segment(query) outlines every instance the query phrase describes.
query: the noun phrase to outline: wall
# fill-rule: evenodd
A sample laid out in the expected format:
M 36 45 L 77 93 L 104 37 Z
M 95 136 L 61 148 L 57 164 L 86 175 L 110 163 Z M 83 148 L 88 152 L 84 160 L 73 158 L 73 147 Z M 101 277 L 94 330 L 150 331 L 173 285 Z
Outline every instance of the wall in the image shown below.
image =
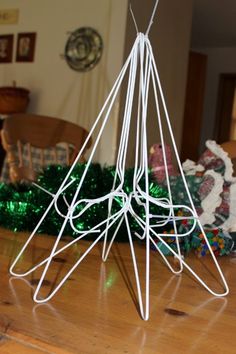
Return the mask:
M 187 0 L 178 1 L 168 0 L 160 0 L 154 22 L 150 31 L 150 38 L 153 48 L 168 109 L 177 145 L 179 148 L 181 143 L 184 106 L 189 49 L 190 43 L 191 22 L 192 18 L 193 0 Z M 132 0 L 132 7 L 139 30 L 142 32 L 146 31 L 154 3 L 154 1 L 149 0 L 145 2 L 145 7 L 143 0 Z M 156 121 L 156 115 L 153 97 L 150 97 L 148 114 L 149 118 L 148 126 L 149 142 L 149 146 L 160 141 Z M 126 42 L 126 57 L 136 36 L 134 25 L 130 15 L 129 14 L 127 23 Z M 133 161 L 134 147 L 134 138 L 135 124 L 134 120 L 131 131 L 128 164 L 132 165 Z M 122 114 L 120 117 L 120 127 L 122 120 Z M 125 98 L 123 95 L 123 103 Z
M 0 25 L 0 34 L 15 33 L 15 48 L 17 32 L 37 32 L 35 59 L 33 63 L 0 64 L 0 86 L 11 85 L 14 79 L 18 86 L 29 88 L 31 92 L 30 112 L 59 117 L 79 124 L 90 129 L 116 76 L 121 68 L 123 57 L 124 39 L 127 8 L 127 0 L 32 0 L 28 1 L 22 0 L 1 0 L 1 9 L 17 8 L 20 12 L 19 24 L 13 25 Z M 101 61 L 92 71 L 81 73 L 71 70 L 60 55 L 63 54 L 66 41 L 68 37 L 68 32 L 84 26 L 89 26 L 94 28 L 101 34 L 104 41 L 104 51 Z M 106 133 L 99 146 L 96 157 L 101 162 L 113 163 L 116 141 L 117 109 L 113 114 L 113 120 L 108 126 Z
M 236 73 L 236 48 L 230 47 L 224 48 L 207 48 L 195 49 L 199 52 L 204 53 L 208 56 L 207 68 L 206 89 L 204 107 L 201 140 L 201 152 L 205 146 L 205 141 L 209 139 L 213 139 L 214 135 L 214 127 L 216 112 L 217 98 L 218 94 L 219 78 L 221 73 Z

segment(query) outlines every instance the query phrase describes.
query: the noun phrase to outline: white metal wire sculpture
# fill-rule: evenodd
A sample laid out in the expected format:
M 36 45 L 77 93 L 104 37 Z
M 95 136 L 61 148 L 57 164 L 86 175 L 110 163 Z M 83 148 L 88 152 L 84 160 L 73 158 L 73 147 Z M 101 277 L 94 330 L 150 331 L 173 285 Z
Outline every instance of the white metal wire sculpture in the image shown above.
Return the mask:
M 198 217 L 185 179 L 175 142 L 152 49 L 148 36 L 158 2 L 157 0 L 152 15 L 146 34 L 138 33 L 130 53 L 82 148 L 57 192 L 52 195 L 52 200 L 45 212 L 14 261 L 10 269 L 10 273 L 17 277 L 27 276 L 41 266 L 45 266 L 33 297 L 35 302 L 42 303 L 51 299 L 97 243 L 103 239 L 103 245 L 102 260 L 106 261 L 121 224 L 125 222 L 131 252 L 137 289 L 137 293 L 141 317 L 146 321 L 149 317 L 150 258 L 150 244 L 157 250 L 170 270 L 175 274 L 181 273 L 184 267 L 212 294 L 216 296 L 225 296 L 229 291 L 228 286 L 221 269 L 211 247 Z M 163 120 L 166 122 L 171 140 L 173 149 L 191 207 L 184 205 L 173 205 L 172 194 L 165 150 L 163 148 L 164 167 L 168 193 L 168 198 L 154 198 L 149 195 L 148 154 L 146 120 L 150 85 L 152 85 L 155 99 L 157 121 L 162 146 L 166 146 L 163 131 Z M 128 81 L 123 122 L 118 150 L 113 187 L 109 194 L 93 199 L 80 199 L 80 190 L 85 180 L 95 152 L 110 116 L 110 112 L 119 93 L 120 88 L 126 74 L 128 75 Z M 181 255 L 180 239 L 191 234 L 197 226 L 200 229 L 223 284 L 224 289 L 223 293 L 215 293 L 186 262 Z M 49 212 L 53 207 L 62 219 L 62 225 L 49 256 L 24 273 L 17 273 L 14 269 L 20 258 L 26 249 Z M 38 296 L 42 284 L 53 258 L 90 234 L 94 234 L 94 240 L 48 296 L 43 299 Z M 134 112 L 134 100 L 135 90 L 138 90 L 138 102 L 136 116 L 136 143 L 133 182 L 133 191 L 129 194 L 125 193 L 124 185 L 126 162 L 130 130 L 131 117 Z M 74 181 L 71 175 L 97 125 L 101 123 L 101 128 L 94 143 L 92 150 L 78 186 L 71 201 L 70 205 L 63 195 L 65 191 Z M 81 231 L 76 225 L 80 217 L 93 206 L 102 203 L 107 205 L 107 218 L 90 229 Z M 146 269 L 145 274 L 145 298 L 143 298 L 139 270 L 134 244 L 135 239 L 143 240 L 145 244 Z M 57 247 L 68 222 L 78 236 L 62 248 Z M 157 241 L 161 242 L 178 261 L 179 269 L 177 270 L 157 245 Z M 185 218 L 192 220 L 192 224 L 185 233 L 179 233 L 178 223 Z M 141 229 L 143 234 L 131 232 L 130 220 L 132 216 Z M 67 213 L 63 214 L 59 209 L 58 200 L 61 195 L 64 199 L 67 206 Z M 164 239 L 170 236 L 175 238 L 177 252 Z M 140 217 L 135 211 L 134 204 L 143 207 L 145 218 Z M 174 234 L 163 233 L 163 228 L 171 223 L 173 226 Z M 158 215 L 151 215 L 150 210 L 151 205 L 164 211 Z M 114 212 L 113 205 L 118 202 L 120 208 Z M 108 233 L 113 229 L 113 235 L 108 242 Z M 179 217 L 178 210 L 183 210 L 185 215 Z M 160 109 L 161 105 L 164 113 L 161 117 Z M 145 181 L 143 189 L 141 186 L 141 180 Z

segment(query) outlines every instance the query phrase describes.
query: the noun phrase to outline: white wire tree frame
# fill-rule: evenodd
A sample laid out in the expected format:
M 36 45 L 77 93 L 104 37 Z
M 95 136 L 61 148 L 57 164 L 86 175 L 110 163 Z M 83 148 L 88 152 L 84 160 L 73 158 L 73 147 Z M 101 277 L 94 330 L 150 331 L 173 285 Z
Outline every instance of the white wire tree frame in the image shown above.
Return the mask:
M 44 303 L 51 299 L 98 242 L 103 240 L 102 258 L 105 263 L 122 222 L 126 225 L 127 233 L 134 270 L 140 314 L 144 320 L 148 320 L 149 316 L 150 262 L 150 249 L 151 245 L 157 250 L 172 273 L 180 274 L 184 267 L 213 295 L 220 297 L 228 294 L 229 290 L 226 280 L 210 245 L 195 209 L 182 168 L 177 149 L 155 61 L 151 44 L 148 35 L 159 0 L 157 0 L 152 15 L 148 28 L 145 34 L 138 32 L 136 21 L 137 36 L 129 55 L 114 84 L 82 148 L 68 172 L 63 182 L 55 194 L 45 191 L 53 196 L 51 202 L 11 266 L 10 273 L 16 277 L 24 277 L 35 271 L 38 267 L 44 266 L 41 276 L 34 293 L 33 300 L 38 303 Z M 80 192 L 85 180 L 95 152 L 109 118 L 115 101 L 120 91 L 125 75 L 128 75 L 128 81 L 123 120 L 112 190 L 106 195 L 92 199 L 80 199 Z M 168 198 L 155 198 L 150 196 L 149 189 L 150 185 L 148 169 L 147 122 L 147 111 L 150 85 L 152 85 L 155 100 L 157 123 L 158 123 L 161 145 L 165 147 L 165 142 L 163 130 L 163 119 L 166 122 L 170 136 L 173 149 L 190 206 L 173 204 L 173 200 L 168 170 L 166 152 L 163 148 L 164 167 L 168 193 Z M 221 294 L 214 292 L 186 262 L 181 254 L 180 239 L 189 236 L 198 227 L 202 234 L 221 279 L 224 290 Z M 17 273 L 14 269 L 23 254 L 49 212 L 53 207 L 61 217 L 62 225 L 49 256 L 38 263 L 24 273 Z M 85 251 L 47 297 L 42 298 L 38 295 L 53 258 L 90 234 L 94 234 L 94 239 Z M 138 102 L 136 116 L 136 142 L 132 192 L 127 194 L 124 187 L 126 162 L 130 132 L 131 117 L 133 112 L 135 87 L 138 87 Z M 95 141 L 80 181 L 70 204 L 63 194 L 75 181 L 71 175 L 83 152 L 98 123 L 102 125 Z M 81 231 L 76 225 L 81 216 L 94 206 L 105 202 L 107 206 L 107 218 L 100 222 L 90 229 Z M 141 280 L 134 243 L 138 238 L 145 243 L 145 291 L 142 291 Z M 78 236 L 63 247 L 58 248 L 64 230 L 68 222 Z M 156 242 L 161 242 L 178 261 L 179 268 L 176 270 Z M 178 225 L 184 219 L 192 220 L 192 225 L 183 232 L 179 232 Z M 59 209 L 58 202 L 59 197 L 63 197 L 68 209 L 66 214 Z M 130 218 L 134 218 L 142 233 L 131 231 Z M 144 219 L 136 213 L 134 205 L 142 206 L 145 214 Z M 175 239 L 176 252 L 164 239 L 170 236 Z M 156 216 L 150 213 L 150 206 L 154 206 L 159 210 L 164 211 Z M 164 233 L 163 229 L 169 224 L 173 225 L 174 233 Z M 117 199 L 121 208 L 114 212 L 113 205 L 117 203 Z M 177 211 L 181 209 L 185 211 L 185 215 L 180 216 Z M 161 116 L 160 109 L 161 105 L 165 113 Z M 108 239 L 108 234 L 112 230 L 113 236 Z M 140 186 L 144 179 L 144 189 Z

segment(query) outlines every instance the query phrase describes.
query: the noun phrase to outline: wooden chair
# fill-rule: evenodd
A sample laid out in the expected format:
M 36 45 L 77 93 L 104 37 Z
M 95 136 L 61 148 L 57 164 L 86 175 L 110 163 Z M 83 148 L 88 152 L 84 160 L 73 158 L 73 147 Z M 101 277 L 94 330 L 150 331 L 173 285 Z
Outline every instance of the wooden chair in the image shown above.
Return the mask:
M 83 128 L 72 123 L 56 118 L 31 114 L 16 114 L 6 118 L 3 123 L 3 126 L 1 132 L 2 144 L 6 152 L 6 158 L 9 165 L 9 173 L 11 182 L 15 182 L 25 180 L 35 181 L 38 172 L 35 168 L 32 155 L 32 151 L 35 147 L 40 152 L 39 157 L 41 167 L 47 166 L 47 161 L 45 161 L 45 151 L 49 149 L 53 157 L 53 163 L 58 165 L 58 144 L 64 143 L 65 160 L 65 164 L 70 165 L 74 160 L 85 141 L 89 133 Z M 27 165 L 23 158 L 23 147 L 27 152 Z M 87 144 L 85 151 L 91 146 L 91 138 Z M 81 157 L 80 162 L 85 162 L 84 152 Z

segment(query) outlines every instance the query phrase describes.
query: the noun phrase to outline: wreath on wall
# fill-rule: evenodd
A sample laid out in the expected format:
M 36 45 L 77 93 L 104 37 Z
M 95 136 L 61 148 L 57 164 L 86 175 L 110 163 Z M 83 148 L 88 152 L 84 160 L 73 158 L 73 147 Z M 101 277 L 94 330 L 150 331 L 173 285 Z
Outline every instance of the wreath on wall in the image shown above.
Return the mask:
M 66 61 L 71 69 L 78 71 L 85 72 L 83 71 L 88 71 L 94 68 L 96 64 L 100 61 L 102 55 L 103 47 L 103 42 L 101 37 L 99 33 L 95 29 L 88 27 L 83 27 L 78 29 L 77 29 L 71 33 L 66 43 L 64 54 Z

